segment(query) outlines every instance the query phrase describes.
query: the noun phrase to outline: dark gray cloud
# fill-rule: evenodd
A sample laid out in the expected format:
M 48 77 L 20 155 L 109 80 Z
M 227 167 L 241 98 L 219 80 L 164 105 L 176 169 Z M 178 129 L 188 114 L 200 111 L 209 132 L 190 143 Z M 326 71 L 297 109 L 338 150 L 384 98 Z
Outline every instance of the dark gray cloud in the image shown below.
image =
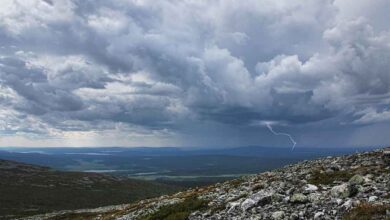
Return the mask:
M 279 1 L 247 1 L 243 3 L 229 1 L 78 1 L 6 0 L 0 10 L 0 101 L 2 116 L 1 133 L 15 138 L 35 133 L 48 137 L 71 139 L 76 134 L 94 132 L 99 135 L 105 132 L 118 134 L 124 141 L 137 135 L 149 134 L 156 138 L 152 145 L 171 143 L 186 145 L 215 143 L 232 145 L 247 144 L 272 144 L 274 140 L 261 125 L 266 121 L 271 121 L 282 129 L 294 132 L 302 144 L 326 145 L 313 142 L 310 133 L 315 128 L 327 128 L 329 132 L 319 132 L 320 140 L 327 140 L 335 129 L 350 135 L 371 126 L 380 130 L 390 122 L 390 33 L 386 0 L 373 2 L 366 0 L 360 2 L 335 0 Z M 347 134 L 344 139 L 334 142 L 340 144 L 351 143 Z M 24 126 L 18 125 L 22 120 L 32 124 Z M 106 139 L 118 138 L 115 134 Z M 377 142 L 382 145 L 388 140 Z

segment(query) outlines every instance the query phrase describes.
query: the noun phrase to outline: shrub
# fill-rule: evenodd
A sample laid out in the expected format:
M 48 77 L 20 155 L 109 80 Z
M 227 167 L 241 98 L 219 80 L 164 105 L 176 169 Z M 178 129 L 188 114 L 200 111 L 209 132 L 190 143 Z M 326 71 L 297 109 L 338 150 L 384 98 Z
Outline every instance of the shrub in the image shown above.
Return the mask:
M 364 203 L 352 209 L 343 216 L 343 220 L 364 220 L 381 219 L 385 219 L 389 220 L 390 218 L 389 216 L 386 216 L 386 210 L 390 210 L 390 205 L 377 205 L 366 203 Z
M 141 218 L 140 220 L 183 220 L 187 219 L 189 215 L 193 212 L 197 210 L 201 210 L 207 208 L 207 201 L 199 199 L 195 197 L 186 198 L 183 202 L 175 204 L 164 206 L 162 207 L 156 212 Z
M 330 184 L 334 182 L 335 181 L 341 181 L 345 182 L 349 180 L 354 174 L 353 172 L 343 171 L 337 171 L 330 173 L 322 173 L 318 170 L 317 170 L 315 171 L 314 171 L 311 177 L 308 181 L 311 184 L 316 184 L 314 185 L 323 184 Z

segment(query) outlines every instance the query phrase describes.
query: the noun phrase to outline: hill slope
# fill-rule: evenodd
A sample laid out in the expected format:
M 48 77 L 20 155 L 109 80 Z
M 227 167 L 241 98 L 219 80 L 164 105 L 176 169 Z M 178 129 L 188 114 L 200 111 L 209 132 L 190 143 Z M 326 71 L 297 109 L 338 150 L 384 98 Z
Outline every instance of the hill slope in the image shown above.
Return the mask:
M 339 157 L 329 157 L 317 160 L 305 161 L 276 170 L 242 178 L 211 186 L 184 191 L 171 196 L 164 196 L 135 203 L 114 207 L 56 213 L 34 217 L 29 219 L 113 219 L 128 220 L 132 219 L 149 220 L 171 220 L 188 219 L 192 220 L 215 219 L 347 219 L 390 219 L 390 149 L 383 149 L 370 152 L 362 153 Z
M 115 177 L 107 175 L 77 172 L 64 172 L 53 170 L 47 167 L 32 165 L 5 160 L 0 160 L 0 219 L 48 212 L 57 210 L 68 209 L 89 208 L 117 204 L 132 202 L 138 200 L 158 196 L 162 194 L 175 192 L 178 188 L 156 183 Z

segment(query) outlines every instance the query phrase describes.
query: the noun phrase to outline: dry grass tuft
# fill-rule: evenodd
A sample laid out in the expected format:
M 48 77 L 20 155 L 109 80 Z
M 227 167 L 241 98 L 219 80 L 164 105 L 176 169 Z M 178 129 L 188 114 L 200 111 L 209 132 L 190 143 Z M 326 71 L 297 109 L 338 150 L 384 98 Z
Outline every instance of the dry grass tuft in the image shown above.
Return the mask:
M 376 205 L 368 203 L 364 203 L 352 209 L 343 216 L 343 220 L 374 220 L 372 219 L 378 220 L 382 220 L 380 219 L 386 220 L 390 220 L 390 216 L 386 215 L 386 211 L 390 211 L 390 205 Z

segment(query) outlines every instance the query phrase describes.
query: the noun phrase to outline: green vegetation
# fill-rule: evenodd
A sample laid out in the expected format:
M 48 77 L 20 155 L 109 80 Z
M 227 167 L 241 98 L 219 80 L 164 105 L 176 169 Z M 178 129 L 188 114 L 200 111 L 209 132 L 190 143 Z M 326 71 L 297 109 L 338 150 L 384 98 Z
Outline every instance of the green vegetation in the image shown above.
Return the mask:
M 375 205 L 367 203 L 364 203 L 352 209 L 347 213 L 343 216 L 343 220 L 364 220 L 381 219 L 385 219 L 390 220 L 390 218 L 386 214 L 386 210 L 390 211 L 390 205 Z
M 323 184 L 330 184 L 334 182 L 335 181 L 342 181 L 344 182 L 349 180 L 354 174 L 353 172 L 349 171 L 336 171 L 329 173 L 319 171 L 321 170 L 317 170 L 313 172 L 311 178 L 307 181 L 311 184 L 316 184 L 314 185 Z
M 142 199 L 154 197 L 175 192 L 181 190 L 181 188 L 166 185 L 148 181 L 135 180 L 94 173 L 70 172 L 64 172 L 52 170 L 46 167 L 25 164 L 9 161 L 0 160 L 0 219 L 7 218 L 13 219 L 19 217 L 61 210 L 87 208 L 92 208 L 109 205 L 113 205 L 133 202 Z
M 141 218 L 140 220 L 184 220 L 188 218 L 188 217 L 193 211 L 200 210 L 207 208 L 207 201 L 199 199 L 195 197 L 186 198 L 183 202 L 171 205 L 161 207 L 157 212 Z
M 93 219 L 97 216 L 96 215 L 95 213 L 68 213 L 70 214 L 66 214 L 58 216 L 56 216 L 49 219 L 51 220 L 80 220 Z
M 244 182 L 244 179 L 240 178 L 239 179 L 235 179 L 229 182 L 232 187 L 236 188 L 237 187 Z

